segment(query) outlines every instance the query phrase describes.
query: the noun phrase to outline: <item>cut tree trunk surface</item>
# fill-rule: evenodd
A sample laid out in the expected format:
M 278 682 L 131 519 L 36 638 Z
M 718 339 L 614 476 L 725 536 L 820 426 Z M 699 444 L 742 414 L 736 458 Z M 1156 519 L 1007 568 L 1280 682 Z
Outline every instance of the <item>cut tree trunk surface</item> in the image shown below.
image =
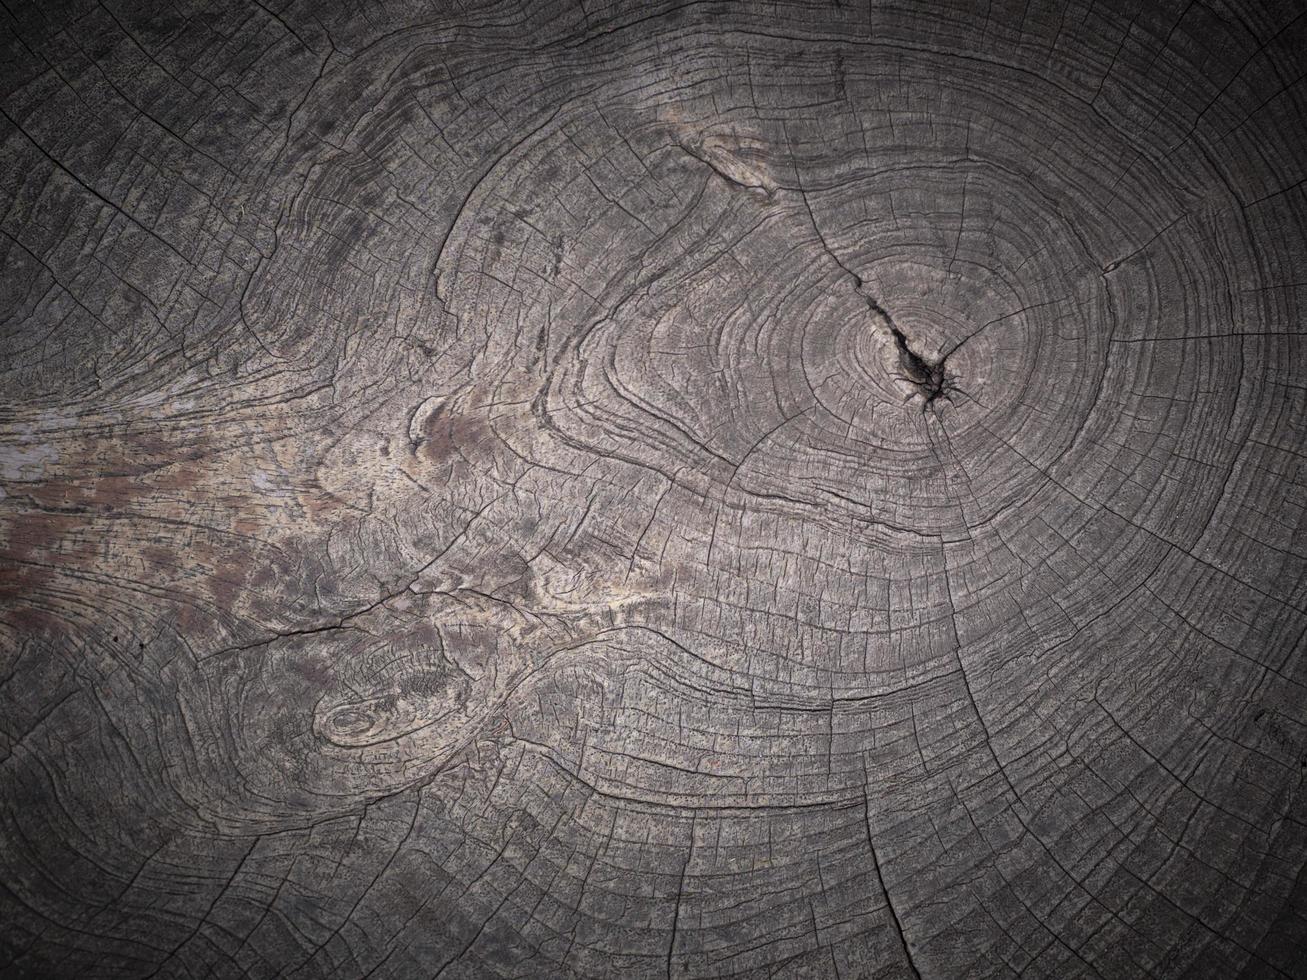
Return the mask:
M 840 978 L 1307 976 L 1307 358 L 1307 14 L 1300 1 L 775 3 L 21 0 L 4 8 L 0 111 L 0 975 L 17 977 Z

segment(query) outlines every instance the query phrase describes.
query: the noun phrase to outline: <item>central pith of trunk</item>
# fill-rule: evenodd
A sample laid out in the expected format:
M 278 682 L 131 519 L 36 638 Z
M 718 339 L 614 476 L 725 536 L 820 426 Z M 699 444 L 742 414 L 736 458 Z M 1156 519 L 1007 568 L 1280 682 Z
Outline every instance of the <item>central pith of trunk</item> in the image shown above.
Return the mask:
M 874 315 L 880 319 L 893 336 L 899 352 L 899 359 L 907 380 L 917 387 L 929 405 L 948 391 L 948 380 L 944 370 L 947 354 L 933 360 L 926 359 L 912 349 L 904 332 L 897 326 L 889 312 L 876 301 L 863 293 L 863 297 Z

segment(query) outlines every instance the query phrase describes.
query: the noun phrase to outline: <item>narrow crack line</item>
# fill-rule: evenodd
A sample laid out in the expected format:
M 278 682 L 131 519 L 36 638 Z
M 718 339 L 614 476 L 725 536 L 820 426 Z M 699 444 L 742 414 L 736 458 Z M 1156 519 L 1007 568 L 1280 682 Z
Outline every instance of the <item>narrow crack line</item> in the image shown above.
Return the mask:
M 864 821 L 867 843 L 872 857 L 874 870 L 886 901 L 886 906 L 890 914 L 908 966 L 914 977 L 920 980 L 922 976 L 916 965 L 907 942 L 901 919 L 896 909 L 885 882 L 871 830 L 869 799 L 864 781 L 863 791 Z
M 673 973 L 674 957 L 681 906 L 684 894 L 685 883 L 688 869 L 693 858 L 695 825 L 697 821 L 697 811 L 691 814 L 689 849 L 680 874 L 671 928 L 671 933 L 666 958 L 666 977 L 671 980 Z
M 949 357 L 960 348 L 989 327 L 993 325 L 1010 319 L 1032 310 L 1040 309 L 1049 306 L 1058 304 L 1067 301 L 1065 296 L 1060 298 L 1042 303 L 1030 305 L 995 318 L 984 323 L 964 336 L 941 354 L 941 362 Z
M 868 293 L 864 280 L 846 264 L 831 247 L 817 221 L 796 164 L 795 171 L 797 192 L 802 200 L 812 226 L 823 249 L 842 271 L 853 279 L 856 290 L 880 324 L 892 334 L 898 350 L 900 362 L 908 380 L 918 388 L 925 397 L 926 407 L 942 396 L 947 396 L 949 389 L 945 366 L 948 357 L 956 347 L 935 359 L 927 359 L 913 350 L 905 333 L 895 322 L 889 311 L 873 296 Z

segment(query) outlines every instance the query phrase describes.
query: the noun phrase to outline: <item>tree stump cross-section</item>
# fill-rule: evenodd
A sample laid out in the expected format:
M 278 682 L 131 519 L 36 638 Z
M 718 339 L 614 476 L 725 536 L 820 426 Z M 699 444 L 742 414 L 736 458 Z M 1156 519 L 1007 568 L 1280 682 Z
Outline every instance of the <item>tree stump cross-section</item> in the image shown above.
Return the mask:
M 293 0 L 19 0 L 0 15 L 0 819 L 0 977 L 609 978 L 1307 977 L 1307 369 L 1307 12 L 1296 2 L 760 2 Z

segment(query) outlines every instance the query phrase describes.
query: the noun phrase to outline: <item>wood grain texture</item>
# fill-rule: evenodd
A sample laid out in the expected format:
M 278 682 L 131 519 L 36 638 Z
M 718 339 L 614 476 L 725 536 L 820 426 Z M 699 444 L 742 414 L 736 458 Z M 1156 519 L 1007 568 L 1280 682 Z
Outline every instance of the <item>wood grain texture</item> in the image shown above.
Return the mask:
M 0 12 L 0 808 L 0 974 L 17 977 L 608 978 L 1274 977 L 1307 975 L 1307 545 L 1306 541 L 1307 14 L 1296 1 L 766 3 L 21 0 Z

